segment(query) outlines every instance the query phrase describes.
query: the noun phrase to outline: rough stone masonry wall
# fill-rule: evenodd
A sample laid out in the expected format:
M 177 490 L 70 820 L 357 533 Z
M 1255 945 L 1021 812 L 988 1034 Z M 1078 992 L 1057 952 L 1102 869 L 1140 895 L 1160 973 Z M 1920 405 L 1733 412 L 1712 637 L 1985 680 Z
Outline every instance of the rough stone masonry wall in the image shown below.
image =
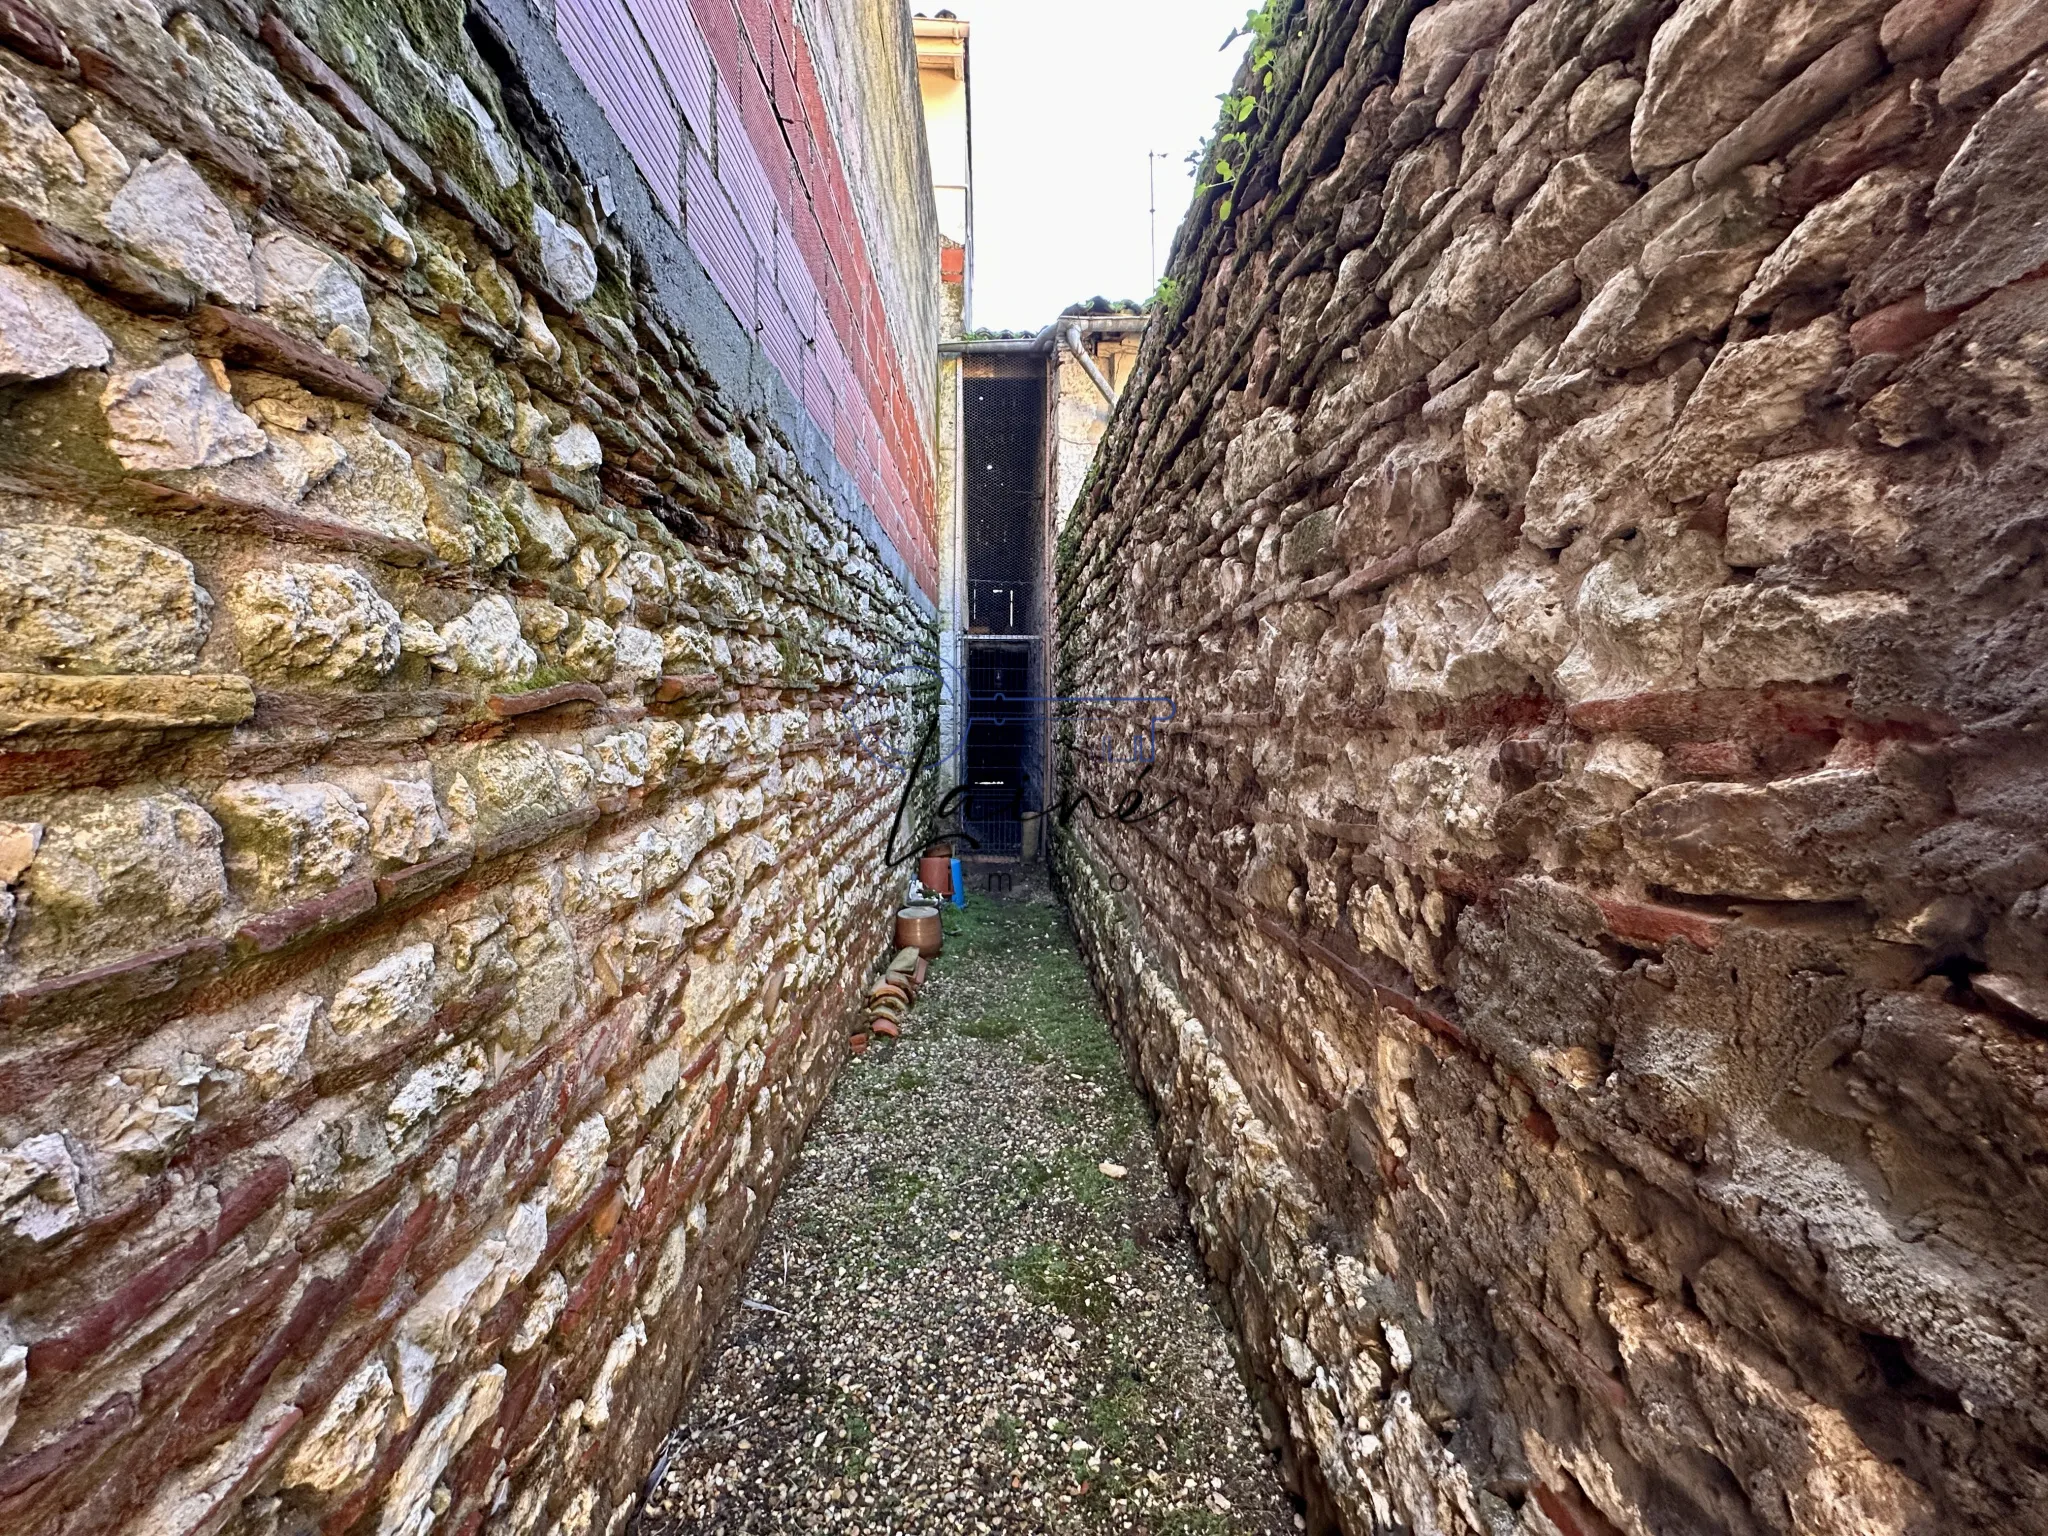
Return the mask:
M 150 4 L 150 0 L 0 0 L 0 1184 L 0 1528 L 15 1536 L 73 1533 L 616 1532 L 803 1127 L 844 1053 L 844 1019 L 888 912 L 879 857 L 894 804 L 848 736 L 876 669 L 930 637 L 924 610 L 754 397 L 724 387 L 693 349 L 699 320 L 648 299 L 654 280 L 718 302 L 682 248 L 641 248 L 592 215 L 560 137 L 574 85 L 541 102 L 499 72 L 506 40 L 451 1 Z
M 2048 1531 L 2048 791 L 2044 472 L 2048 470 L 2048 5 L 1975 0 L 1282 0 L 1285 40 L 1236 186 L 1205 193 L 1179 243 L 1169 295 L 1062 552 L 1065 693 L 1174 696 L 1179 715 L 1143 788 L 1156 820 L 1077 815 L 1059 857 L 1096 963 L 1193 1196 L 1201 1238 L 1275 1394 L 1319 1514 L 1350 1531 L 1844 1535 Z M 1133 781 L 1081 765 L 1107 809 Z

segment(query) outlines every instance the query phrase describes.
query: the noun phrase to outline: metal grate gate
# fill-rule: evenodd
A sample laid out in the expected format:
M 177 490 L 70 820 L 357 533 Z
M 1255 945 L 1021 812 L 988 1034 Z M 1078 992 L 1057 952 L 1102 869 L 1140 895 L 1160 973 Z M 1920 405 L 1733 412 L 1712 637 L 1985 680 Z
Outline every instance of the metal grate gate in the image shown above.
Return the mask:
M 1043 750 L 1038 700 L 1043 693 L 1042 607 L 1046 381 L 1043 364 L 1034 358 L 1025 370 L 967 376 L 963 381 L 964 534 L 968 593 L 966 672 L 968 714 L 962 767 L 967 794 L 962 809 L 965 827 L 984 855 L 1017 856 L 1023 851 L 1023 812 L 1039 808 L 1038 764 Z
M 1040 364 L 1030 376 L 970 377 L 964 380 L 965 546 L 970 598 L 969 629 L 997 635 L 1037 635 L 1042 631 L 1037 607 L 1043 504 L 1045 382 Z
M 1037 671 L 1037 644 L 1032 641 L 969 641 L 967 668 L 969 715 L 963 765 L 967 793 L 962 809 L 965 826 L 979 846 L 973 850 L 982 855 L 1016 856 L 1021 853 L 1024 811 L 1041 807 L 1036 770 L 1039 755 L 1039 709 L 1034 678 Z

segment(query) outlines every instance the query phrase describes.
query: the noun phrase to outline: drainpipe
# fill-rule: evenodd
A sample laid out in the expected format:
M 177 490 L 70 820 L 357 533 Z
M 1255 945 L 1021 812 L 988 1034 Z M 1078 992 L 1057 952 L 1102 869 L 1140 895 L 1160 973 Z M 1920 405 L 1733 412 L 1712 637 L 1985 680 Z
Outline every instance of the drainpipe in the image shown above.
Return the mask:
M 1110 407 L 1114 409 L 1118 401 L 1118 395 L 1084 346 L 1079 322 L 1068 324 L 1063 337 L 1065 343 Z

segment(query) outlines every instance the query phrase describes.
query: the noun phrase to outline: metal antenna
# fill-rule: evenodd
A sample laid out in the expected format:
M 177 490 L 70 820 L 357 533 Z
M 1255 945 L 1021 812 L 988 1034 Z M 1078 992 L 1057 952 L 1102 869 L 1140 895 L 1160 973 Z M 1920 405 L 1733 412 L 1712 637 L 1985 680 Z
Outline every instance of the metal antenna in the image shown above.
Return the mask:
M 1169 157 L 1170 152 L 1148 152 L 1148 184 L 1150 227 L 1151 273 L 1156 287 L 1159 278 L 1159 269 L 1157 246 L 1156 161 Z

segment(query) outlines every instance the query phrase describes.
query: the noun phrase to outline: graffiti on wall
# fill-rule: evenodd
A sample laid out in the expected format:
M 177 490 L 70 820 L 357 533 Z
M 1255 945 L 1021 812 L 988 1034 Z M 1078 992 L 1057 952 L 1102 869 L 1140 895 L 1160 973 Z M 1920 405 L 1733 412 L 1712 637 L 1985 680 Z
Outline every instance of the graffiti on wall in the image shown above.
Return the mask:
M 1179 795 L 1164 796 L 1148 781 L 1160 762 L 1162 735 L 1178 720 L 1178 703 L 1169 695 L 970 696 L 956 668 L 923 658 L 903 661 L 860 695 L 847 735 L 858 752 L 902 784 L 888 854 L 891 864 L 908 863 L 933 843 L 950 842 L 971 851 L 982 845 L 965 812 L 970 801 L 991 788 L 973 779 L 974 747 L 995 732 L 1016 732 L 1021 724 L 1029 741 L 1050 744 L 1050 774 L 1024 772 L 1004 779 L 996 788 L 1008 814 L 1024 825 L 1048 821 L 1065 828 L 1079 815 L 1133 826 L 1152 820 L 1179 802 Z M 958 701 L 953 713 L 911 707 L 935 697 Z M 921 796 L 932 803 L 920 814 L 917 807 Z

